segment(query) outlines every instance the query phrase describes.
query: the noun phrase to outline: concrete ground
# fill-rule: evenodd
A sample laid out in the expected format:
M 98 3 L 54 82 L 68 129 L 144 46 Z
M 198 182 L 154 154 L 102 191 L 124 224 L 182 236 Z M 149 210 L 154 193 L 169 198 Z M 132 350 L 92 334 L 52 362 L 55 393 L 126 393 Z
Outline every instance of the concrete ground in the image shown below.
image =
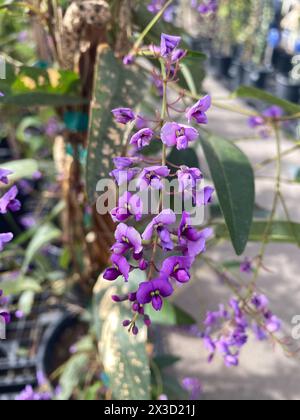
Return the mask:
M 275 347 L 268 343 L 259 343 L 253 338 L 243 351 L 239 368 L 227 369 L 219 359 L 209 365 L 206 360 L 207 353 L 199 339 L 177 331 L 169 331 L 165 336 L 165 344 L 170 351 L 182 358 L 175 368 L 178 378 L 190 376 L 199 378 L 204 388 L 203 399 L 218 400 L 300 400 L 300 357 L 288 358 L 280 347 Z M 295 315 L 300 315 L 300 251 L 295 245 L 269 245 L 265 261 L 265 265 L 272 271 L 262 271 L 258 286 L 270 297 L 272 311 L 283 320 L 285 335 L 291 339 L 292 319 Z M 226 302 L 231 295 L 226 286 L 222 285 L 216 275 L 200 263 L 194 269 L 193 282 L 187 287 L 183 287 L 176 296 L 177 303 L 196 318 L 200 326 L 207 310 L 215 310 L 220 302 Z M 236 139 L 254 134 L 247 126 L 247 118 L 214 108 L 209 115 L 209 128 L 230 139 Z M 238 145 L 246 152 L 254 165 L 276 154 L 275 139 L 260 139 L 242 142 Z M 274 180 L 258 179 L 256 183 L 256 203 L 270 210 L 274 188 Z M 293 219 L 299 222 L 299 213 L 300 185 L 283 184 L 284 195 Z M 292 155 L 284 158 L 283 169 L 283 178 L 291 178 L 300 164 L 300 150 Z M 212 257 L 220 260 L 229 259 L 237 259 L 231 245 L 227 243 L 209 252 Z M 216 97 L 221 97 L 229 93 L 220 84 L 210 79 L 206 83 L 206 90 Z M 251 243 L 244 254 L 251 257 L 257 256 L 259 247 Z M 274 174 L 275 166 L 271 165 L 256 174 L 269 177 Z M 283 149 L 289 148 L 294 144 L 284 139 Z M 293 348 L 300 347 L 300 342 L 293 341 Z M 279 215 L 283 216 L 283 212 L 280 208 Z

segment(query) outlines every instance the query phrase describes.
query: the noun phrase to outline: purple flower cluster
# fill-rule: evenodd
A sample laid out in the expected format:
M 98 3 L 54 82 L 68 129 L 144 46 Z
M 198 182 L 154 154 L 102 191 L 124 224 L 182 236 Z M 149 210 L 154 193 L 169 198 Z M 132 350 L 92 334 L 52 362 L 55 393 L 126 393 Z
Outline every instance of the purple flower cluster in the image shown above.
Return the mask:
M 19 211 L 21 207 L 21 203 L 17 198 L 18 190 L 16 186 L 13 186 L 7 190 L 0 199 L 0 214 L 5 214 L 9 212 L 15 212 Z M 10 317 L 9 313 L 1 308 L 7 304 L 7 299 L 3 296 L 3 292 L 4 291 L 0 290 L 0 316 L 4 319 L 5 323 L 10 323 Z M 4 233 L 0 233 L 0 252 L 4 250 L 5 245 L 9 243 L 13 238 L 13 234 L 10 232 L 6 232 Z M 9 176 L 13 174 L 11 171 L 6 169 L 0 168 L 0 183 L 7 185 L 9 184 Z
M 192 8 L 197 10 L 200 14 L 205 15 L 212 13 L 216 13 L 218 9 L 218 0 L 190 0 Z M 166 4 L 167 0 L 151 0 L 147 7 L 148 11 L 156 15 L 163 7 Z M 164 13 L 163 17 L 166 22 L 170 22 L 174 21 L 176 9 L 174 5 L 170 5 Z
M 262 138 L 268 138 L 270 135 L 270 128 L 269 128 L 267 123 L 271 120 L 271 121 L 275 122 L 279 120 L 283 117 L 284 113 L 284 111 L 279 107 L 274 105 L 267 109 L 260 115 L 253 116 L 249 118 L 248 123 L 249 127 L 253 129 L 258 129 L 258 131 Z
M 42 372 L 38 372 L 37 375 L 38 389 L 35 390 L 31 385 L 27 385 L 23 391 L 15 398 L 18 401 L 46 401 L 53 400 L 54 394 L 49 390 L 49 386 L 47 380 Z
M 12 186 L 0 199 L 0 214 L 5 214 L 10 211 L 15 212 L 19 211 L 21 207 L 21 203 L 17 198 L 18 190 L 16 186 Z M 13 234 L 10 232 L 6 233 L 0 233 L 0 252 L 3 251 L 5 245 L 13 239 Z M 8 177 L 13 174 L 10 170 L 0 168 L 0 183 L 7 185 L 10 183 Z
M 147 7 L 148 11 L 152 13 L 152 14 L 156 14 L 163 8 L 167 1 L 168 0 L 151 0 Z M 172 22 L 175 16 L 175 7 L 174 5 L 170 5 L 165 11 L 163 17 L 166 22 Z
M 205 324 L 206 329 L 203 335 L 204 344 L 209 353 L 209 361 L 211 362 L 217 353 L 223 357 L 226 366 L 230 367 L 234 366 L 238 366 L 241 350 L 248 342 L 250 332 L 253 331 L 257 339 L 261 341 L 267 339 L 268 335 L 276 333 L 281 330 L 281 322 L 269 309 L 269 303 L 267 298 L 263 295 L 254 294 L 248 303 L 235 299 L 231 299 L 227 308 L 220 304 L 219 310 L 215 312 L 208 312 L 206 317 Z
M 164 184 L 169 176 L 178 177 L 179 193 L 187 190 L 191 191 L 197 205 L 208 205 L 211 201 L 214 188 L 207 187 L 198 192 L 197 188 L 203 177 L 200 169 L 181 166 L 172 174 L 167 164 L 167 152 L 175 147 L 179 150 L 186 149 L 199 138 L 199 133 L 194 127 L 173 121 L 157 120 L 152 127 L 147 126 L 145 118 L 136 115 L 133 110 L 126 108 L 117 108 L 112 111 L 116 121 L 121 124 L 135 123 L 138 130 L 129 140 L 128 156 L 114 158 L 115 169 L 110 173 L 119 187 L 131 181 L 136 181 L 137 193 L 127 192 L 120 194 L 117 206 L 111 212 L 113 220 L 118 223 L 115 234 L 115 243 L 112 248 L 111 267 L 104 272 L 105 280 L 113 281 L 122 276 L 125 282 L 130 281 L 130 273 L 137 269 L 147 272 L 147 281 L 141 281 L 136 291 L 125 296 L 112 296 L 115 302 L 131 301 L 134 319 L 124 321 L 123 325 L 134 334 L 138 334 L 137 319 L 142 316 L 145 325 L 149 326 L 151 321 L 145 310 L 146 305 L 151 305 L 157 312 L 162 309 L 164 300 L 172 295 L 176 286 L 189 282 L 191 277 L 190 270 L 196 257 L 206 251 L 206 240 L 213 234 L 211 229 L 198 230 L 193 225 L 190 213 L 184 211 L 179 218 L 172 209 L 163 207 Z M 162 34 L 159 57 L 164 59 L 167 76 L 166 85 L 173 77 L 179 67 L 178 62 L 186 55 L 179 48 L 181 37 Z M 182 111 L 189 123 L 207 124 L 208 120 L 206 114 L 211 104 L 211 97 L 207 96 L 188 109 Z M 160 198 L 159 209 L 150 221 L 143 217 L 143 203 L 137 194 L 156 190 Z M 156 160 L 142 156 L 142 150 L 154 142 L 160 142 L 163 156 Z M 162 254 L 165 258 L 162 264 L 157 261 Z M 140 229 L 136 226 L 136 222 L 142 222 Z M 141 129 L 140 121 L 144 121 Z M 162 81 L 164 75 L 160 75 Z
M 216 13 L 218 10 L 218 0 L 201 0 L 199 3 L 199 0 L 191 0 L 191 7 L 197 10 L 200 14 L 205 15 L 212 13 Z

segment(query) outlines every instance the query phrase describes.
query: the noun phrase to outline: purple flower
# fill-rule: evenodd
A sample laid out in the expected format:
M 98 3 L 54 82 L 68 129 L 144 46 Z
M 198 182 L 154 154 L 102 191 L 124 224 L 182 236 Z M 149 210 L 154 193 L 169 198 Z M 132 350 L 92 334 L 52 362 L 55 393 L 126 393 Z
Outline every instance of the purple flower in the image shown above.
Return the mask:
M 16 199 L 17 193 L 18 195 L 18 190 L 16 186 L 13 186 L 7 193 L 3 195 L 3 196 L 0 200 L 0 213 L 3 214 L 7 213 L 7 211 L 9 211 L 16 212 L 20 210 L 21 206 L 21 205 L 20 201 Z
M 50 117 L 45 127 L 45 134 L 50 137 L 55 137 L 61 131 L 61 127 L 58 121 L 55 117 Z
M 163 188 L 163 184 L 162 179 L 168 177 L 170 173 L 170 171 L 167 166 L 154 166 L 150 167 L 144 168 L 139 178 L 138 186 L 140 187 L 141 191 L 145 190 L 150 187 L 151 187 L 157 190 L 161 190 Z
M 162 34 L 161 37 L 161 56 L 164 57 L 169 57 L 174 51 L 177 48 L 181 41 L 181 37 L 177 36 L 168 35 L 166 34 Z
M 187 283 L 190 279 L 190 275 L 189 271 L 191 267 L 193 260 L 192 258 L 188 257 L 177 256 L 173 256 L 166 259 L 162 265 L 161 272 L 165 277 L 174 279 L 181 283 Z
M 208 228 L 201 231 L 198 231 L 194 228 L 191 225 L 190 215 L 186 212 L 184 212 L 182 218 L 178 231 L 179 243 L 183 250 L 184 255 L 189 256 L 193 258 L 201 253 L 205 252 L 206 248 L 206 241 L 212 234 L 212 229 Z
M 129 280 L 130 266 L 126 258 L 121 255 L 113 254 L 111 258 L 112 264 L 113 262 L 113 267 L 106 270 L 104 274 L 104 279 L 111 281 L 117 280 L 116 279 L 121 276 L 124 276 L 126 282 L 127 281 Z
M 5 245 L 11 241 L 13 239 L 14 235 L 11 233 L 1 233 L 0 236 L 0 252 L 3 251 Z
M 27 385 L 25 389 L 16 397 L 16 400 L 21 401 L 45 401 L 52 400 L 53 397 L 50 392 L 40 392 L 36 391 L 29 385 Z
M 145 230 L 142 236 L 143 240 L 147 241 L 151 240 L 155 231 L 156 231 L 160 239 L 162 248 L 166 251 L 173 250 L 174 246 L 168 227 L 172 225 L 176 222 L 176 215 L 171 209 L 167 209 L 162 211 L 159 215 L 155 217 Z
M 246 258 L 245 259 L 242 263 L 241 262 L 240 269 L 241 273 L 251 274 L 253 272 L 252 261 L 250 259 Z
M 263 116 L 267 118 L 278 119 L 280 119 L 284 114 L 283 109 L 278 106 L 274 106 L 276 105 L 272 106 L 263 112 Z
M 171 58 L 172 63 L 175 63 L 181 60 L 187 55 L 187 51 L 186 50 L 178 49 L 172 53 Z
M 182 386 L 189 394 L 190 401 L 191 400 L 198 400 L 202 392 L 202 386 L 200 381 L 196 378 L 193 378 L 187 377 L 182 380 Z
M 126 224 L 122 223 L 116 228 L 115 237 L 117 242 L 113 245 L 112 249 L 115 254 L 121 255 L 125 254 L 129 250 L 133 250 L 133 253 L 137 255 L 141 253 L 143 250 L 142 244 L 142 240 L 140 235 L 136 229 L 132 227 L 128 227 Z
M 10 314 L 7 311 L 3 310 L 0 307 L 0 318 L 1 316 L 4 321 L 6 325 L 7 324 L 10 322 L 11 318 Z M 3 292 L 0 288 L 0 304 L 2 305 L 6 304 L 6 299 L 7 298 L 3 297 Z
M 252 298 L 251 303 L 254 305 L 256 309 L 260 311 L 264 311 L 268 308 L 269 304 L 269 301 L 267 297 L 263 295 L 259 295 L 255 294 Z
M 203 175 L 199 168 L 190 168 L 186 166 L 181 166 L 180 171 L 179 169 L 177 173 L 179 184 L 179 191 L 181 192 L 194 189 L 197 185 L 197 182 L 202 180 L 203 179 Z
M 252 328 L 256 338 L 259 341 L 265 341 L 267 339 L 267 335 L 265 331 L 256 323 L 254 323 Z
M 118 123 L 126 125 L 128 123 L 135 120 L 135 115 L 133 111 L 131 109 L 127 108 L 119 108 L 112 110 L 112 112 L 115 118 Z
M 125 192 L 119 200 L 118 207 L 114 208 L 111 212 L 112 217 L 115 222 L 123 222 L 132 216 L 134 216 L 136 221 L 141 221 L 142 217 L 143 208 L 141 199 L 136 195 L 131 194 L 130 192 Z
M 202 99 L 197 102 L 194 106 L 187 110 L 186 116 L 190 124 L 193 118 L 197 123 L 202 124 L 206 124 L 208 123 L 208 119 L 206 113 L 209 109 L 211 106 L 211 96 L 207 95 Z
M 212 201 L 212 197 L 215 191 L 214 188 L 208 186 L 198 192 L 196 192 L 196 202 L 197 206 L 205 206 L 211 203 Z
M 192 127 L 191 127 L 173 122 L 165 124 L 161 131 L 161 138 L 163 143 L 169 147 L 173 147 L 176 146 L 178 150 L 182 150 L 188 148 L 190 142 L 196 140 L 199 136 L 198 131 Z
M 0 168 L 0 182 L 7 185 L 9 183 L 8 176 L 13 174 L 13 172 L 9 170 L 3 169 Z
M 249 127 L 254 129 L 255 128 L 263 126 L 265 123 L 265 119 L 260 116 L 251 116 L 248 121 L 248 123 Z
M 132 158 L 126 157 L 117 157 L 113 159 L 114 164 L 116 168 L 117 169 L 122 170 L 130 168 L 130 167 L 139 162 L 139 158 L 133 157 Z
M 137 292 L 137 301 L 142 305 L 147 304 L 151 302 L 153 307 L 157 311 L 161 311 L 163 304 L 163 298 L 169 297 L 173 292 L 173 288 L 171 284 L 167 280 L 162 278 L 159 278 L 154 280 L 146 282 L 141 283 Z
M 166 0 L 152 0 L 150 4 L 148 4 L 147 8 L 150 13 L 156 14 L 160 11 L 165 4 L 166 2 Z M 163 17 L 166 22 L 172 22 L 174 19 L 175 7 L 172 5 L 170 5 L 166 10 Z
M 115 180 L 118 186 L 120 186 L 131 181 L 140 173 L 140 169 L 136 168 L 130 168 L 126 170 L 121 169 L 117 169 L 113 170 L 110 174 Z
M 144 128 L 136 133 L 131 139 L 130 142 L 131 145 L 135 145 L 138 150 L 150 145 L 148 144 L 150 144 L 154 134 L 153 130 L 152 130 L 148 128 Z
M 131 54 L 126 55 L 123 59 L 123 64 L 127 66 L 130 65 L 132 65 L 134 63 L 135 59 L 135 57 Z
M 271 311 L 270 311 L 265 314 L 265 324 L 267 331 L 268 331 L 273 334 L 279 331 L 280 331 L 282 323 L 281 322 Z

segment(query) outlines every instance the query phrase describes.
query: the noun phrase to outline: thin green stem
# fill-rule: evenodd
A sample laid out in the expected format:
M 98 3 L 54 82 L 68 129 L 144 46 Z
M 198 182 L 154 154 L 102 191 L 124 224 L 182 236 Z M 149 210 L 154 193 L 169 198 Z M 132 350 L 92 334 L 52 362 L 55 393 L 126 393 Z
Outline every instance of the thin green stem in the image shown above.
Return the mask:
M 140 35 L 135 43 L 133 47 L 132 52 L 134 54 L 136 53 L 143 42 L 144 39 L 147 35 L 160 19 L 163 15 L 167 8 L 172 4 L 174 0 L 169 0 L 157 14 L 146 27 Z

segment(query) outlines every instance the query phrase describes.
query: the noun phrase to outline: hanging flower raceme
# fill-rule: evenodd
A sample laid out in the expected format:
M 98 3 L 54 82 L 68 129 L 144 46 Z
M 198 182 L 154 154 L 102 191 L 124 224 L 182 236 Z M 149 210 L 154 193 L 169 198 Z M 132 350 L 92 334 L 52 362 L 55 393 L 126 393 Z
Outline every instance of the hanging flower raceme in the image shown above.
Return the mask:
M 272 131 L 270 125 L 271 124 L 277 124 L 281 122 L 281 118 L 285 115 L 283 109 L 275 105 L 267 109 L 260 115 L 251 116 L 248 121 L 249 127 L 257 130 L 259 135 L 263 138 L 267 138 L 270 137 Z
M 21 207 L 21 203 L 17 198 L 18 190 L 16 186 L 12 186 L 0 199 L 0 214 L 4 215 L 9 212 L 14 212 L 19 211 Z M 8 302 L 7 298 L 3 296 L 3 292 L 4 291 L 0 290 L 0 317 L 6 324 L 10 322 L 10 315 L 8 311 L 4 309 Z M 2 252 L 7 244 L 12 241 L 13 237 L 13 233 L 9 232 L 0 233 L 0 252 Z M 4 168 L 0 168 L 0 183 L 4 184 L 5 186 L 9 184 L 9 176 L 13 174 L 11 171 Z
M 208 312 L 206 318 L 205 323 L 206 329 L 203 335 L 204 344 L 209 353 L 209 361 L 211 362 L 217 354 L 222 356 L 226 366 L 230 367 L 234 366 L 238 366 L 241 349 L 248 343 L 250 332 L 254 332 L 256 338 L 260 341 L 265 340 L 271 335 L 281 330 L 281 322 L 269 309 L 269 301 L 264 295 L 254 294 L 248 301 L 235 299 L 231 299 L 226 309 L 222 304 L 217 312 Z
M 176 112 L 183 117 L 185 121 L 175 121 L 170 116 L 173 111 L 168 101 L 168 84 L 176 79 L 180 61 L 186 56 L 186 52 L 180 49 L 181 37 L 162 34 L 160 47 L 155 49 L 155 57 L 159 60 L 165 70 L 160 74 L 155 73 L 155 79 L 159 84 L 163 98 L 161 118 L 148 120 L 144 116 L 138 115 L 131 109 L 120 107 L 112 111 L 117 122 L 121 124 L 135 123 L 136 131 L 129 137 L 127 147 L 128 155 L 114 158 L 115 169 L 111 173 L 118 187 L 123 187 L 116 206 L 111 212 L 112 218 L 118 224 L 115 234 L 115 243 L 112 248 L 111 266 L 104 274 L 105 280 L 112 281 L 121 278 L 130 284 L 130 274 L 135 270 L 141 270 L 146 274 L 147 280 L 141 274 L 141 280 L 135 291 L 124 296 L 113 296 L 113 301 L 119 303 L 129 300 L 133 313 L 132 320 L 124 320 L 123 325 L 135 335 L 139 332 L 138 323 L 140 318 L 146 326 L 151 326 L 151 320 L 147 313 L 147 307 L 151 306 L 156 311 L 161 311 L 164 301 L 172 295 L 177 287 L 190 281 L 192 265 L 196 257 L 206 251 L 206 241 L 213 234 L 211 229 L 200 230 L 195 227 L 192 214 L 186 211 L 177 213 L 165 203 L 168 180 L 172 179 L 177 180 L 178 187 L 174 195 L 178 194 L 181 203 L 191 196 L 195 205 L 205 206 L 212 200 L 213 188 L 200 186 L 203 181 L 203 175 L 199 168 L 169 165 L 167 156 L 175 147 L 179 150 L 187 149 L 200 138 L 198 130 L 190 124 L 208 124 L 207 112 L 212 104 L 209 96 L 202 98 L 193 106 L 187 109 L 181 96 L 176 103 L 182 102 L 182 110 Z M 153 145 L 153 141 L 161 146 L 161 154 L 151 157 L 143 155 L 143 148 Z M 151 207 L 143 200 L 151 194 L 158 198 Z M 153 46 L 148 50 L 153 52 Z M 126 183 L 129 188 L 125 191 Z

